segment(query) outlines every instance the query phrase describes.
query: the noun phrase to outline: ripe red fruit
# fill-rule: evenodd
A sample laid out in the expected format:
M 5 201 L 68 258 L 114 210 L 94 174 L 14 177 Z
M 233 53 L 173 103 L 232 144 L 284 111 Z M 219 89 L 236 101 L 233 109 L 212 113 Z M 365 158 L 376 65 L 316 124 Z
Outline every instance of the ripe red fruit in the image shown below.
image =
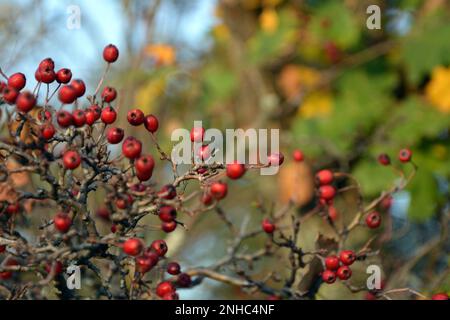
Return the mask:
M 10 104 L 14 104 L 19 94 L 19 91 L 16 89 L 12 87 L 8 86 L 9 87 L 4 88 L 2 94 L 3 100 Z
M 169 184 L 164 186 L 163 186 L 159 192 L 158 193 L 159 196 L 164 199 L 169 200 L 174 199 L 176 196 L 177 195 L 175 187 Z
M 294 161 L 298 162 L 302 162 L 304 159 L 304 155 L 302 151 L 297 149 L 293 151 L 293 155 Z
M 274 223 L 268 219 L 267 218 L 262 221 L 262 228 L 266 233 L 271 234 L 275 231 L 276 227 Z
M 238 179 L 244 175 L 246 171 L 245 165 L 237 162 L 233 163 L 226 166 L 226 175 L 231 179 Z
M 146 256 L 140 256 L 135 259 L 136 264 L 136 270 L 139 272 L 143 274 L 151 270 L 156 264 L 154 260 Z
M 87 110 L 85 113 L 86 119 L 86 124 L 90 126 L 94 124 L 97 119 L 97 116 L 95 112 L 91 110 Z
M 272 166 L 281 166 L 284 161 L 284 155 L 280 152 L 276 152 L 278 153 L 273 153 L 269 155 L 268 160 L 269 165 Z
M 73 124 L 77 127 L 81 127 L 85 125 L 86 123 L 86 115 L 84 111 L 80 109 L 78 109 L 73 111 Z
M 157 118 L 153 115 L 147 115 L 144 120 L 144 125 L 147 130 L 152 133 L 156 132 L 159 126 L 159 123 Z
M 449 296 L 445 293 L 437 293 L 432 296 L 432 300 L 449 300 Z
M 355 253 L 351 250 L 343 250 L 342 252 L 341 250 L 339 257 L 341 261 L 344 265 L 349 265 L 353 264 L 356 259 L 356 257 Z
M 0 95 L 7 86 L 7 83 L 3 81 L 0 81 Z
M 143 244 L 141 240 L 137 238 L 130 238 L 125 241 L 122 248 L 124 252 L 125 253 L 132 256 L 136 256 L 141 253 L 141 252 L 143 249 Z
M 2 280 L 6 280 L 11 278 L 12 276 L 12 271 L 2 271 L 4 272 L 0 272 L 0 279 Z M 9 258 L 5 263 L 4 261 L 4 266 L 15 266 L 19 265 L 17 261 L 13 258 Z
M 71 79 L 72 78 L 72 74 L 71 70 L 66 68 L 61 68 L 63 69 L 58 70 L 56 74 L 56 80 L 58 83 L 67 84 Z
M 140 181 L 146 181 L 150 179 L 152 175 L 153 170 L 155 163 L 153 157 L 149 155 L 141 155 L 135 162 L 135 167 L 137 176 Z
M 111 63 L 115 62 L 118 58 L 119 54 L 119 50 L 118 49 L 115 45 L 111 44 L 110 44 L 106 46 L 103 51 L 103 57 L 106 62 Z
M 96 120 L 100 119 L 102 110 L 100 107 L 101 106 L 96 105 L 92 105 L 90 106 L 85 110 L 89 111 L 93 111 L 94 112 L 96 116 Z
M 168 249 L 166 242 L 163 240 L 155 240 L 151 243 L 150 247 L 158 256 L 162 257 L 167 253 Z
M 164 232 L 169 233 L 175 230 L 177 226 L 177 223 L 175 221 L 172 221 L 168 222 L 162 222 L 161 224 L 161 228 Z
M 379 227 L 381 223 L 381 216 L 378 211 L 373 211 L 367 215 L 365 220 L 366 224 L 368 227 L 373 229 Z
M 26 92 L 21 92 L 18 96 L 16 102 L 16 106 L 19 111 L 25 113 L 30 111 L 36 104 L 36 98 L 31 92 L 25 91 Z
M 165 294 L 162 298 L 164 300 L 179 300 L 179 296 L 176 292 L 173 292 Z
M 218 182 L 213 182 L 210 188 L 210 192 L 213 197 L 219 200 L 224 198 L 227 194 L 227 190 L 228 188 L 226 183 L 218 181 Z
M 399 155 L 398 156 L 400 161 L 404 163 L 409 162 L 411 160 L 412 156 L 412 151 L 409 149 L 403 149 L 399 151 Z
M 205 194 L 204 192 L 201 198 L 201 202 L 205 205 L 208 206 L 212 203 L 213 199 L 213 198 L 209 192 L 205 192 Z
M 55 228 L 62 233 L 66 233 L 69 229 L 72 223 L 72 219 L 65 213 L 60 212 L 55 216 L 53 220 Z
M 38 113 L 38 119 L 40 122 L 51 121 L 52 119 L 52 113 L 48 110 L 40 110 Z
M 142 145 L 140 141 L 133 137 L 127 137 L 124 141 L 122 145 L 122 152 L 124 156 L 130 159 L 134 159 L 139 157 L 141 153 L 142 149 Z
M 38 69 L 38 71 L 39 75 L 37 76 L 40 80 L 39 81 L 44 83 L 49 84 L 56 80 L 56 75 L 53 69 L 45 68 L 47 69 Z M 35 76 L 36 78 L 36 75 Z
M 73 150 L 68 150 L 70 151 L 66 151 L 63 156 L 63 163 L 65 168 L 70 170 L 74 170 L 75 169 L 79 166 L 81 162 L 81 158 L 78 152 Z
M 172 283 L 167 281 L 165 281 L 160 283 L 159 283 L 156 289 L 156 294 L 161 298 L 169 294 L 171 294 L 175 292 L 175 289 Z
M 336 220 L 338 217 L 338 213 L 335 207 L 331 205 L 328 208 L 328 216 L 332 221 L 336 221 Z
M 390 158 L 387 154 L 383 153 L 378 156 L 378 162 L 382 165 L 386 166 L 390 164 L 391 163 Z
M 132 195 L 126 194 L 124 195 L 123 195 L 115 201 L 116 206 L 120 209 L 125 209 L 132 205 L 133 201 Z
M 56 275 L 60 274 L 63 270 L 63 264 L 59 261 L 55 261 L 53 266 L 53 262 L 48 262 L 45 266 L 45 268 L 46 272 L 50 274 L 52 271 L 52 269 L 55 275 Z
M 115 122 L 117 115 L 116 111 L 110 106 L 104 108 L 101 113 L 101 119 L 103 123 L 108 124 Z
M 203 145 L 198 149 L 197 156 L 201 159 L 199 160 L 206 161 L 211 155 L 210 149 L 208 145 Z
M 124 130 L 120 128 L 114 127 L 110 127 L 106 133 L 107 141 L 112 144 L 117 144 L 121 142 L 124 136 Z
M 339 258 L 337 256 L 333 255 L 332 256 L 328 256 L 325 260 L 325 263 L 326 269 L 331 270 L 336 270 L 339 268 L 340 262 Z
M 387 196 L 383 198 L 380 204 L 380 207 L 384 210 L 389 210 L 391 208 L 393 201 L 393 200 L 392 196 L 388 195 Z
M 49 69 L 53 70 L 55 67 L 54 61 L 50 58 L 46 58 L 41 61 L 38 66 L 38 70 Z
M 169 274 L 173 275 L 177 275 L 179 274 L 181 269 L 180 265 L 176 262 L 170 262 L 167 266 L 167 268 L 166 269 Z
M 180 273 L 177 278 L 177 282 L 178 286 L 183 287 L 188 287 L 190 286 L 192 281 L 191 282 L 191 277 L 186 273 Z
M 351 269 L 347 266 L 345 266 L 347 265 L 339 267 L 339 268 L 336 273 L 337 277 L 342 280 L 346 280 L 350 278 L 352 274 L 352 273 Z
M 138 126 L 145 122 L 145 116 L 143 112 L 139 109 L 132 109 L 134 110 L 130 110 L 127 114 L 127 119 L 130 124 L 134 126 Z
M 205 129 L 202 127 L 195 127 L 191 129 L 190 136 L 191 142 L 202 142 L 204 137 Z
M 113 101 L 115 100 L 117 96 L 117 92 L 114 88 L 110 87 L 105 87 L 102 92 L 101 96 L 103 100 L 104 101 L 108 103 Z
M 16 203 L 12 203 L 8 204 L 5 210 L 6 213 L 11 215 L 13 214 L 17 214 L 20 210 L 20 203 L 18 202 L 14 202 Z
M 72 85 L 65 85 L 61 87 L 58 93 L 58 97 L 61 102 L 65 104 L 70 104 L 74 102 L 76 100 L 77 96 L 77 92 Z
M 100 207 L 98 210 L 97 208 L 96 215 L 99 217 L 105 220 L 109 220 L 111 212 L 105 207 Z
M 159 210 L 159 217 L 161 221 L 166 222 L 170 222 L 176 219 L 177 213 L 175 209 L 171 206 L 162 206 Z
M 41 73 L 39 69 L 36 69 L 35 73 L 34 75 L 37 82 L 41 82 Z
M 54 135 L 56 131 L 55 130 L 54 126 L 50 123 L 45 123 L 47 124 L 43 124 L 40 128 L 41 137 L 45 140 L 50 140 Z
M 315 178 L 318 185 L 328 185 L 332 183 L 334 178 L 333 172 L 325 169 L 318 172 L 316 174 Z
M 14 88 L 19 91 L 25 87 L 26 83 L 26 78 L 24 74 L 19 72 L 12 75 L 8 78 L 8 86 Z
M 332 200 L 335 196 L 336 194 L 336 190 L 333 186 L 329 185 L 324 185 L 319 187 L 319 197 L 324 200 L 328 201 Z
M 73 124 L 73 117 L 71 113 L 67 111 L 63 110 L 62 110 L 57 113 L 57 122 L 62 128 L 66 128 Z
M 74 79 L 73 81 L 72 79 L 71 85 L 74 89 L 77 97 L 78 98 L 84 95 L 86 91 L 86 87 L 84 81 L 80 79 Z
M 336 276 L 335 272 L 334 272 L 330 270 L 326 270 L 322 273 L 322 277 L 323 281 L 329 284 L 331 284 L 335 282 L 336 280 Z

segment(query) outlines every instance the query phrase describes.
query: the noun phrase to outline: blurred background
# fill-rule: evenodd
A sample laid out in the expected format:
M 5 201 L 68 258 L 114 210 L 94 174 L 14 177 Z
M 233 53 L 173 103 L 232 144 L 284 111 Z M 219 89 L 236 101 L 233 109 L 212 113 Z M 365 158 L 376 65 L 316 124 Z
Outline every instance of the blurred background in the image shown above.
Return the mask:
M 448 239 L 422 256 L 417 254 L 422 246 L 448 227 L 441 224 L 442 218 L 449 210 L 450 144 L 450 2 L 445 0 L 335 0 L 212 0 L 112 1 L 0 0 L 0 65 L 7 74 L 20 71 L 29 76 L 29 86 L 34 86 L 33 73 L 42 58 L 53 57 L 57 68 L 69 67 L 76 78 L 84 79 L 93 91 L 105 66 L 101 54 L 104 46 L 111 42 L 119 46 L 120 56 L 106 82 L 118 89 L 119 122 L 125 127 L 127 111 L 136 107 L 158 116 L 160 123 L 159 139 L 164 149 L 171 150 L 170 134 L 174 128 L 192 128 L 194 120 L 203 120 L 204 127 L 225 128 L 280 128 L 281 148 L 287 159 L 278 176 L 261 176 L 256 172 L 246 174 L 244 179 L 231 183 L 229 195 L 222 205 L 232 221 L 238 223 L 250 218 L 249 230 L 257 229 L 263 216 L 254 203 L 262 203 L 269 208 L 279 208 L 290 199 L 294 199 L 299 214 L 306 212 L 314 200 L 313 172 L 324 167 L 349 172 L 359 180 L 367 200 L 373 199 L 394 184 L 398 176 L 395 171 L 377 164 L 377 155 L 385 151 L 396 161 L 398 150 L 405 147 L 412 148 L 414 161 L 419 167 L 417 176 L 406 190 L 396 195 L 391 208 L 383 213 L 389 224 L 389 236 L 382 246 L 381 259 L 376 260 L 382 267 L 389 287 L 411 287 L 425 293 L 439 289 L 448 292 L 450 288 L 449 263 L 450 244 Z M 190 230 L 186 232 L 180 228 L 168 236 L 171 257 L 179 259 L 185 267 L 208 266 L 224 255 L 230 234 L 214 212 L 207 212 L 195 218 L 183 217 Z M 205 281 L 197 289 L 180 291 L 181 298 L 203 299 L 226 298 L 248 299 L 263 298 L 217 282 Z M 306 251 L 312 249 L 318 232 L 333 234 L 318 216 L 307 221 L 299 241 Z M 341 283 L 331 286 L 322 286 L 317 298 L 363 298 L 365 293 L 351 294 Z M 340 223 L 349 222 L 355 210 L 356 197 L 350 194 L 337 203 Z M 285 272 L 275 258 L 253 266 L 252 275 L 262 278 L 270 271 Z M 368 30 L 366 8 L 375 4 L 381 9 L 380 29 Z M 364 229 L 349 238 L 349 247 L 360 248 L 372 234 Z M 171 180 L 171 170 L 161 165 L 153 181 L 161 185 Z M 141 136 L 149 153 L 157 154 L 145 134 L 127 126 L 126 133 Z M 307 161 L 301 164 L 292 162 L 290 155 L 297 147 L 305 153 Z M 250 252 L 264 244 L 262 236 L 246 244 L 244 249 Z M 365 267 L 355 272 L 355 283 L 365 281 Z M 93 207 L 101 206 L 102 196 L 90 198 Z M 154 240 L 157 231 L 145 235 Z

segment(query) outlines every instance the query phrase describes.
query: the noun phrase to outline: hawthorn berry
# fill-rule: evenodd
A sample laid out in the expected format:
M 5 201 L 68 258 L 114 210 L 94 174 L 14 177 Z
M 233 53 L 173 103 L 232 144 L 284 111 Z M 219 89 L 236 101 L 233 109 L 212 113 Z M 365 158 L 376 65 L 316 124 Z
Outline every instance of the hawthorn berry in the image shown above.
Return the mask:
M 167 295 L 167 294 L 171 294 L 175 292 L 175 289 L 172 283 L 168 281 L 164 281 L 164 282 L 159 283 L 156 289 L 156 294 L 161 298 Z
M 133 137 L 127 137 L 124 141 L 122 145 L 122 152 L 124 156 L 130 159 L 134 159 L 139 157 L 141 153 L 142 149 L 142 145 L 140 141 Z
M 13 214 L 17 214 L 20 210 L 20 204 L 19 202 L 15 202 L 13 203 L 9 203 L 6 207 L 5 211 L 6 213 L 11 215 Z
M 159 123 L 157 118 L 153 115 L 147 115 L 144 120 L 144 125 L 147 130 L 152 133 L 156 132 L 159 126 Z
M 179 300 L 179 295 L 175 292 L 171 292 L 166 294 L 161 298 L 164 300 Z
M 76 95 L 77 99 L 78 98 L 84 95 L 86 91 L 86 87 L 84 81 L 80 79 L 75 79 L 71 81 L 70 85 L 74 88 Z
M 62 233 L 66 233 L 69 229 L 72 223 L 72 219 L 70 218 L 68 214 L 61 212 L 55 216 L 53 220 L 55 228 Z
M 365 221 L 367 226 L 372 229 L 377 228 L 380 226 L 381 222 L 381 217 L 380 213 L 376 211 L 373 211 L 367 215 Z
M 47 68 L 45 69 L 39 69 L 38 71 L 39 73 L 38 78 L 41 80 L 39 81 L 47 84 L 49 84 L 56 80 L 56 75 L 53 69 Z
M 410 161 L 412 157 L 412 151 L 409 149 L 401 149 L 399 152 L 399 153 L 398 157 L 401 162 L 405 163 Z
M 323 185 L 319 187 L 319 197 L 324 200 L 326 201 L 330 201 L 331 200 L 335 197 L 336 193 L 336 189 L 333 186 L 329 185 Z
M 317 184 L 321 186 L 324 185 L 328 185 L 332 183 L 334 178 L 333 172 L 330 170 L 325 169 L 316 173 L 315 177 Z
M 177 285 L 181 287 L 188 287 L 190 286 L 192 281 L 190 275 L 189 275 L 186 273 L 180 273 L 177 278 Z
M 36 69 L 34 76 L 35 76 L 35 80 L 38 82 L 41 82 L 41 73 L 39 69 L 40 68 Z
M 164 232 L 169 233 L 175 230 L 177 226 L 177 225 L 176 221 L 172 221 L 168 222 L 162 222 L 161 224 L 161 228 Z
M 432 296 L 432 300 L 449 300 L 449 296 L 445 293 L 437 293 Z
M 45 110 L 43 109 L 38 112 L 38 119 L 40 122 L 51 121 L 52 119 L 52 114 L 49 110 Z
M 226 167 L 226 174 L 229 178 L 234 180 L 237 179 L 238 179 L 244 175 L 246 171 L 245 165 L 237 162 L 233 162 L 235 163 L 229 164 Z
M 145 119 L 145 116 L 143 112 L 139 109 L 134 109 L 127 112 L 127 119 L 129 123 L 133 126 L 138 126 L 144 123 Z
M 57 121 L 57 122 L 61 128 L 66 128 L 72 125 L 73 123 L 73 117 L 71 113 L 67 111 L 63 110 L 61 110 L 57 112 L 57 117 L 56 115 Z
M 352 272 L 350 268 L 346 265 L 340 267 L 339 268 L 336 273 L 337 277 L 342 280 L 346 280 L 350 278 L 352 274 Z
M 74 170 L 75 169 L 79 166 L 81 162 L 81 158 L 78 152 L 73 150 L 68 150 L 70 151 L 66 151 L 63 156 L 63 163 L 65 168 L 70 170 Z
M 103 123 L 107 124 L 111 124 L 116 121 L 117 115 L 117 114 L 115 110 L 110 106 L 108 106 L 101 111 L 101 119 Z
M 155 164 L 153 157 L 150 155 L 141 155 L 135 162 L 135 167 L 137 175 L 140 181 L 145 181 L 150 179 L 152 175 Z
M 203 193 L 201 197 L 201 201 L 204 205 L 208 206 L 209 205 L 213 202 L 213 198 L 209 192 L 204 192 L 206 193 Z
M 3 90 L 2 96 L 5 101 L 10 104 L 14 104 L 19 94 L 19 91 L 16 89 L 12 87 L 9 86 L 4 89 Z
M 95 104 L 90 106 L 85 110 L 94 112 L 95 116 L 96 116 L 95 120 L 96 120 L 100 119 L 102 110 L 98 105 Z
M 179 274 L 181 269 L 180 265 L 176 262 L 171 262 L 167 265 L 166 269 L 169 274 L 173 275 L 177 275 Z
M 85 112 L 86 120 L 86 124 L 90 126 L 94 124 L 97 119 L 98 121 L 97 115 L 94 111 L 90 110 L 88 110 Z
M 336 221 L 336 220 L 338 217 L 338 212 L 336 208 L 332 205 L 331 204 L 328 208 L 328 216 L 330 220 L 331 218 L 331 221 Z
M 25 87 L 26 83 L 26 78 L 24 74 L 19 72 L 17 73 L 15 73 L 8 78 L 8 86 L 14 88 L 19 91 Z
M 117 96 L 117 92 L 114 88 L 110 87 L 105 87 L 102 92 L 101 96 L 103 100 L 104 101 L 108 103 L 109 103 L 115 100 Z
M 137 271 L 143 274 L 149 271 L 157 264 L 158 260 L 158 257 L 155 253 L 152 258 L 152 256 L 147 256 L 143 255 L 136 258 L 135 262 Z
M 349 265 L 353 264 L 356 259 L 356 255 L 355 255 L 354 251 L 350 250 L 343 250 L 342 252 L 341 250 L 339 257 L 341 262 L 345 265 Z
M 266 234 L 271 234 L 275 231 L 276 227 L 274 223 L 268 219 L 266 217 L 262 222 L 262 228 Z
M 163 257 L 167 253 L 168 249 L 166 242 L 163 240 L 155 240 L 151 243 L 150 247 L 152 250 L 158 254 L 158 256 Z
M 97 209 L 96 214 L 99 217 L 105 220 L 109 220 L 111 214 L 107 207 L 101 207 Z
M 381 165 L 388 166 L 391 162 L 390 158 L 387 154 L 383 153 L 378 156 L 378 161 Z
M 190 136 L 191 142 L 202 142 L 204 137 L 205 131 L 206 130 L 202 127 L 195 127 L 191 129 Z
M 281 166 L 284 161 L 284 155 L 280 152 L 276 152 L 278 153 L 273 153 L 269 155 L 268 160 L 269 165 L 272 166 Z
M 227 195 L 228 187 L 226 183 L 219 181 L 218 181 L 211 184 L 210 191 L 211 195 L 216 199 L 219 200 L 223 199 Z
M 65 84 L 69 83 L 72 77 L 72 73 L 70 69 L 64 68 L 62 68 L 56 72 L 56 81 L 61 84 Z
M 55 67 L 55 64 L 53 60 L 50 58 L 45 58 L 40 62 L 38 66 L 38 70 L 48 69 L 52 69 L 52 71 Z
M 112 128 L 109 128 L 106 134 L 107 141 L 112 144 L 117 144 L 121 142 L 123 140 L 124 136 L 124 130 L 120 128 L 114 127 L 110 127 Z
M 175 220 L 177 215 L 176 209 L 171 206 L 162 206 L 159 210 L 159 217 L 161 221 L 166 222 L 171 222 Z
M 40 128 L 40 132 L 41 136 L 44 140 L 50 140 L 54 135 L 56 131 L 54 127 L 51 123 L 45 123 L 47 124 L 43 124 Z
M 199 160 L 203 161 L 207 160 L 211 155 L 210 149 L 208 145 L 202 145 L 198 150 L 197 156 L 201 159 Z
M 7 83 L 3 81 L 0 81 L 0 95 L 7 86 Z
M 131 206 L 133 202 L 133 199 L 131 195 L 127 194 L 121 196 L 117 199 L 116 199 L 115 203 L 118 209 L 125 209 Z
M 144 250 L 143 256 L 148 257 L 146 258 L 150 259 L 152 265 L 156 265 L 158 262 L 160 258 L 160 257 L 157 252 L 150 247 Z
M 294 161 L 298 162 L 302 162 L 304 159 L 304 155 L 302 151 L 297 149 L 293 151 L 293 155 Z
M 103 57 L 106 62 L 111 63 L 115 62 L 118 58 L 119 54 L 119 50 L 118 49 L 115 45 L 111 44 L 110 44 L 106 46 L 103 51 Z
M 29 112 L 36 104 L 36 98 L 31 92 L 27 91 L 23 92 L 21 92 L 18 96 L 16 102 L 16 106 L 19 111 L 25 113 Z
M 58 93 L 58 97 L 61 102 L 65 104 L 70 104 L 74 102 L 76 100 L 77 96 L 77 92 L 72 85 L 65 85 L 60 88 Z
M 329 284 L 331 284 L 335 282 L 336 280 L 336 276 L 335 272 L 334 272 L 330 270 L 326 270 L 322 273 L 322 277 L 323 281 Z
M 128 255 L 135 256 L 136 256 L 141 253 L 141 252 L 143 249 L 143 244 L 141 240 L 137 238 L 130 238 L 125 241 L 122 248 L 124 253 Z
M 72 114 L 74 127 L 75 126 L 77 127 L 81 127 L 85 125 L 86 123 L 86 115 L 84 111 L 80 109 L 75 109 Z
M 48 262 L 45 266 L 45 271 L 49 274 L 53 271 L 55 275 L 61 274 L 63 270 L 63 265 L 60 261 L 56 261 L 54 262 Z
M 336 270 L 338 269 L 340 265 L 340 261 L 338 257 L 334 255 L 330 256 L 329 256 L 325 259 L 325 263 L 326 269 L 331 270 Z
M 394 199 L 393 198 L 391 195 L 388 195 L 384 197 L 380 203 L 380 205 L 381 209 L 385 210 L 389 210 L 391 207 Z
M 164 185 L 158 193 L 159 196 L 164 199 L 169 200 L 173 199 L 175 198 L 177 194 L 176 189 L 173 185 L 169 184 L 165 185 Z

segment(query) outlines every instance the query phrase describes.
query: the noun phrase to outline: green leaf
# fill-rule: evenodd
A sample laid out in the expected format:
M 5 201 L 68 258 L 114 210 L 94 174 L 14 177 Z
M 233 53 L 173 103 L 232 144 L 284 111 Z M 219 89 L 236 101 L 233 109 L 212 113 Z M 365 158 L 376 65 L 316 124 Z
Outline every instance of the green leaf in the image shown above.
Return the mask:
M 385 190 L 392 186 L 395 181 L 398 177 L 393 170 L 389 167 L 382 166 L 377 163 L 372 159 L 365 159 L 367 160 L 360 161 L 353 171 L 352 173 L 359 182 L 361 186 L 362 190 L 365 195 L 374 197 L 379 195 L 381 191 Z
M 408 189 L 411 193 L 411 204 L 408 211 L 409 216 L 412 220 L 420 222 L 427 220 L 435 213 L 438 201 L 438 187 L 437 182 L 432 172 L 422 167 L 418 171 L 411 183 L 410 187 Z

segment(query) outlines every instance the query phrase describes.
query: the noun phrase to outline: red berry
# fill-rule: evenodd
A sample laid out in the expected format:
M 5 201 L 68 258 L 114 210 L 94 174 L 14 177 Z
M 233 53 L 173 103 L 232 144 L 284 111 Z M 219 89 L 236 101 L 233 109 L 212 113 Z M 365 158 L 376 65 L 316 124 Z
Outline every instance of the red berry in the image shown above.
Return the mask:
M 178 275 L 177 280 L 177 284 L 181 287 L 188 287 L 190 286 L 192 281 L 191 282 L 191 277 L 186 273 L 182 273 Z
M 210 149 L 208 145 L 203 145 L 198 149 L 198 153 L 197 155 L 202 161 L 206 161 L 211 155 Z
M 117 92 L 114 88 L 110 87 L 105 87 L 102 92 L 101 96 L 103 100 L 104 101 L 108 103 L 113 101 L 115 100 L 117 96 Z
M 19 72 L 12 75 L 8 78 L 8 86 L 14 88 L 19 91 L 25 87 L 26 83 L 26 78 L 24 74 Z
M 111 44 L 110 44 L 106 46 L 103 51 L 103 57 L 106 62 L 111 63 L 115 62 L 118 58 L 119 54 L 119 50 L 118 49 L 115 45 Z
M 40 128 L 41 137 L 45 140 L 50 140 L 54 135 L 56 131 L 55 130 L 54 126 L 50 123 L 45 123 L 47 124 L 43 124 Z
M 175 221 L 172 221 L 168 222 L 162 222 L 161 224 L 161 228 L 164 232 L 169 233 L 175 230 L 177 226 L 177 223 Z
M 104 108 L 101 113 L 101 119 L 103 123 L 107 124 L 111 124 L 116 121 L 117 115 L 117 114 L 115 110 L 110 106 Z
M 8 204 L 5 210 L 6 213 L 11 215 L 13 214 L 17 214 L 20 210 L 20 204 L 19 202 L 15 202 L 15 203 Z
M 179 300 L 179 296 L 176 292 L 173 292 L 165 294 L 162 298 L 164 300 Z
M 211 184 L 210 191 L 211 194 L 214 198 L 219 200 L 224 198 L 227 194 L 227 190 L 228 188 L 226 183 L 218 181 Z
M 37 82 L 41 82 L 41 73 L 39 69 L 36 69 L 35 73 L 34 75 Z
M 339 255 L 341 262 L 345 265 L 349 265 L 353 264 L 356 259 L 356 257 L 355 253 L 351 250 L 343 250 L 345 251 L 341 251 L 340 256 Z
M 6 89 L 7 85 L 7 83 L 3 81 L 0 81 L 0 94 L 3 93 L 3 90 Z
M 43 122 L 47 121 L 51 121 L 52 119 L 52 113 L 48 110 L 40 110 L 38 113 L 38 117 L 39 121 Z
M 105 220 L 109 220 L 111 212 L 105 207 L 100 207 L 98 210 L 97 208 L 96 215 L 99 217 Z
M 408 149 L 403 149 L 399 151 L 399 156 L 398 156 L 400 161 L 404 163 L 409 162 L 411 159 L 412 155 L 412 151 Z
M 274 153 L 270 154 L 268 158 L 268 162 L 270 166 L 281 166 L 284 161 L 284 155 L 280 152 L 276 153 Z
M 318 172 L 317 171 L 315 178 L 318 185 L 328 185 L 332 183 L 334 178 L 332 171 L 328 170 L 322 170 Z
M 49 69 L 53 70 L 55 67 L 54 61 L 50 58 L 45 58 L 47 59 L 44 59 L 39 63 L 38 70 Z
M 392 196 L 388 195 L 387 196 L 383 198 L 380 204 L 380 207 L 384 210 L 389 210 L 391 208 L 393 201 L 393 200 Z
M 16 101 L 19 94 L 19 91 L 16 89 L 12 87 L 9 86 L 4 89 L 3 88 L 2 96 L 5 101 L 10 104 L 14 104 Z
M 155 240 L 151 243 L 150 247 L 152 250 L 158 254 L 158 256 L 162 257 L 167 253 L 168 249 L 166 242 L 163 240 Z
M 206 192 L 202 194 L 201 201 L 204 205 L 208 206 L 212 203 L 213 199 L 213 198 L 210 193 Z
M 150 155 L 141 155 L 135 162 L 135 167 L 137 175 L 140 181 L 145 181 L 150 179 L 152 175 L 153 170 L 155 163 L 153 157 Z
M 293 151 L 293 155 L 294 161 L 298 162 L 302 162 L 304 159 L 304 155 L 302 151 L 297 149 Z
M 133 199 L 131 195 L 127 194 L 126 194 L 124 195 L 123 195 L 115 201 L 117 208 L 121 209 L 125 209 L 131 206 L 133 202 Z
M 59 83 L 65 84 L 69 83 L 72 77 L 71 69 L 63 68 L 59 70 L 58 70 L 56 74 L 56 81 Z
M 60 261 L 57 261 L 53 262 L 48 262 L 45 266 L 45 268 L 46 272 L 50 274 L 53 269 L 54 274 L 56 275 L 60 274 L 63 270 L 63 265 Z
M 449 300 L 449 296 L 445 293 L 437 293 L 432 296 L 432 300 Z
M 107 134 L 106 132 L 107 141 L 112 144 L 117 144 L 121 142 L 124 136 L 124 132 L 123 129 L 115 127 L 112 127 L 108 129 Z
M 335 196 L 336 192 L 336 190 L 333 186 L 329 185 L 324 185 L 319 187 L 319 197 L 324 200 L 328 201 L 332 200 Z
M 100 107 L 101 106 L 96 105 L 92 105 L 90 106 L 85 110 L 89 111 L 93 111 L 96 116 L 96 120 L 100 119 L 102 110 Z
M 61 128 L 66 128 L 73 124 L 73 117 L 71 113 L 67 111 L 63 110 L 62 110 L 57 113 L 57 122 Z
M 329 284 L 331 284 L 335 282 L 336 280 L 336 275 L 333 271 L 329 270 L 325 270 L 322 274 L 322 277 L 323 281 Z
M 332 256 L 328 256 L 325 260 L 325 263 L 326 269 L 331 270 L 335 270 L 339 268 L 340 262 L 339 258 L 337 256 L 333 255 Z
M 179 274 L 181 269 L 180 265 L 176 262 L 172 262 L 168 264 L 166 269 L 169 274 L 173 275 L 177 275 Z
M 26 92 L 21 92 L 18 96 L 16 102 L 16 106 L 19 111 L 25 113 L 30 111 L 36 104 L 36 98 L 31 92 L 25 91 Z
M 78 152 L 77 151 L 69 150 L 70 151 L 66 151 L 63 156 L 63 163 L 65 168 L 70 170 L 74 170 L 75 169 L 79 166 L 81 162 L 81 158 Z
M 56 80 L 56 75 L 53 69 L 46 68 L 48 69 L 39 69 L 38 71 L 39 75 L 37 76 L 40 80 L 39 81 L 44 83 L 49 84 Z M 36 78 L 36 75 L 35 76 Z
M 0 272 L 0 279 L 2 280 L 6 280 L 11 278 L 12 276 L 12 271 L 3 271 L 5 272 Z M 18 264 L 18 263 L 14 258 L 10 258 L 5 262 L 3 262 L 4 266 L 17 266 Z
M 190 134 L 190 138 L 192 142 L 202 142 L 204 137 L 205 129 L 201 127 L 194 127 L 193 129 L 192 127 Z
M 140 141 L 133 137 L 127 137 L 124 141 L 122 145 L 122 152 L 124 156 L 130 159 L 134 159 L 139 157 L 141 153 L 142 149 L 142 145 Z
M 231 179 L 238 179 L 244 175 L 246 171 L 245 165 L 237 162 L 233 163 L 226 166 L 226 172 L 227 176 Z
M 153 115 L 147 115 L 144 120 L 144 125 L 147 130 L 152 133 L 156 132 L 159 126 L 159 123 L 157 118 Z
M 143 244 L 141 240 L 137 238 L 130 238 L 125 241 L 122 248 L 125 254 L 133 256 L 138 256 L 136 255 L 140 254 L 143 249 Z
M 139 109 L 132 109 L 134 110 L 130 110 L 127 114 L 127 119 L 130 124 L 134 126 L 138 126 L 145 122 L 145 118 L 144 113 Z
M 143 255 L 136 258 L 136 267 L 137 271 L 143 274 L 149 271 L 157 264 L 158 260 L 158 256 L 154 253 L 153 257 L 149 255 Z
M 350 278 L 352 274 L 352 273 L 351 269 L 347 266 L 345 266 L 347 265 L 339 267 L 339 268 L 336 273 L 337 277 L 342 280 L 346 280 Z
M 86 124 L 90 126 L 94 124 L 97 119 L 97 116 L 95 112 L 91 110 L 87 110 L 85 113 L 86 119 Z
M 74 89 L 76 94 L 77 99 L 78 98 L 84 95 L 86 91 L 86 87 L 84 81 L 80 79 L 74 79 L 73 81 L 72 79 L 71 85 Z
M 176 219 L 177 213 L 175 209 L 171 206 L 162 206 L 159 210 L 159 217 L 161 221 L 166 222 L 170 222 L 175 220 Z
M 161 298 L 169 294 L 171 294 L 175 292 L 175 289 L 171 282 L 165 281 L 160 283 L 159 283 L 156 289 L 156 294 Z
M 65 104 L 70 104 L 74 102 L 76 100 L 77 96 L 77 92 L 72 85 L 65 85 L 61 87 L 58 94 L 58 97 L 61 102 Z
M 335 207 L 331 205 L 330 205 L 328 209 L 328 216 L 331 220 L 332 221 L 336 221 L 336 220 L 338 217 L 338 213 Z
M 381 215 L 376 211 L 372 211 L 374 212 L 369 213 L 366 218 L 365 220 L 368 227 L 373 229 L 379 227 L 381 223 Z
M 175 187 L 169 184 L 164 186 L 163 186 L 159 192 L 158 193 L 159 196 L 164 199 L 169 200 L 174 199 L 176 196 L 177 195 Z
M 80 109 L 76 109 L 78 110 L 74 110 L 72 116 L 73 114 L 73 124 L 77 127 L 81 127 L 85 125 L 86 123 L 86 115 L 84 111 Z
M 386 166 L 390 164 L 391 163 L 390 158 L 387 154 L 383 153 L 378 156 L 378 162 L 382 165 Z
M 55 216 L 53 220 L 55 228 L 62 233 L 66 233 L 69 229 L 72 223 L 72 219 L 65 213 L 60 212 Z
M 262 228 L 267 234 L 271 234 L 275 231 L 276 227 L 274 223 L 268 219 L 266 218 L 267 219 L 263 219 L 262 224 Z

